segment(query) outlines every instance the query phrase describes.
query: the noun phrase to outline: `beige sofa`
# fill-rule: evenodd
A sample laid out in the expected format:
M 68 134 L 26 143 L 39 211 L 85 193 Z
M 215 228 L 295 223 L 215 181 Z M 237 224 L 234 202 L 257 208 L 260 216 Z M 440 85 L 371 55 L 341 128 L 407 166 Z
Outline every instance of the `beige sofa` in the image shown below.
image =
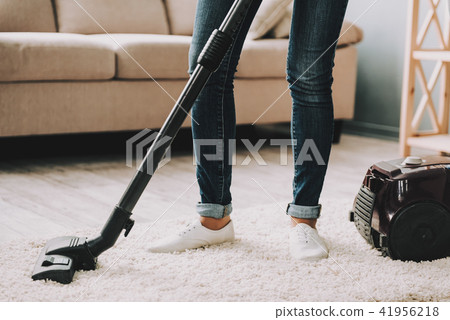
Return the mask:
M 188 79 L 188 52 L 192 33 L 196 0 L 0 0 L 0 137 L 13 136 L 89 132 L 102 132 L 160 127 Z M 237 112 L 237 123 L 242 124 L 253 123 L 287 88 L 285 70 L 288 39 L 248 39 L 245 45 L 238 69 L 235 85 Z M 334 94 L 336 119 L 352 119 L 355 95 L 357 50 L 354 44 L 361 39 L 360 31 L 353 26 L 340 41 L 336 56 Z M 258 120 L 259 124 L 289 121 L 291 100 L 288 91 Z

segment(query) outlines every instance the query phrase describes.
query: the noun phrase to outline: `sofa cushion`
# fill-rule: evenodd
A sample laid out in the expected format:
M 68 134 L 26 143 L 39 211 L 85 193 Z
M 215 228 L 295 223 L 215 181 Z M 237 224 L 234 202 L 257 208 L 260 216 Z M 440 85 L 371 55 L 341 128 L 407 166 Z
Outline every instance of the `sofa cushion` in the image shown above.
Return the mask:
M 112 46 L 117 56 L 117 70 L 116 77 L 120 79 L 148 79 L 151 77 L 159 79 L 165 78 L 170 79 L 180 78 L 181 79 L 188 78 L 188 54 L 191 40 L 190 36 L 168 35 L 140 34 L 111 34 L 111 36 L 98 34 L 87 36 L 96 41 Z
M 0 32 L 56 32 L 55 22 L 51 0 L 0 0 Z
M 12 33 L 0 33 L 0 76 L 0 81 L 21 81 L 44 80 L 92 80 L 109 79 L 115 76 L 115 54 L 107 45 L 96 42 L 87 36 L 74 34 L 48 33 L 24 33 L 14 32 Z
M 288 8 L 292 2 L 292 0 L 266 0 L 262 2 L 260 7 L 257 12 L 250 28 L 248 35 L 248 39 L 255 40 L 261 38 L 270 30 L 280 22 L 286 14 Z
M 291 24 L 293 9 L 293 1 L 287 8 L 285 13 L 282 19 L 268 32 L 267 36 L 271 38 L 288 38 L 289 36 Z
M 340 37 L 338 41 L 338 46 L 343 46 L 351 44 L 355 44 L 362 41 L 363 39 L 363 33 L 362 29 L 348 21 L 344 21 L 343 25 L 341 29 Z
M 197 0 L 165 0 L 168 18 L 169 20 L 170 30 L 172 34 L 181 35 L 192 35 L 193 31 L 196 9 Z
M 237 69 L 236 77 L 243 78 L 257 78 L 276 77 L 278 78 L 286 76 L 286 64 L 288 44 L 288 40 L 284 39 L 265 39 L 261 40 L 248 40 L 244 43 L 244 47 L 241 56 Z
M 77 0 L 77 2 L 70 0 L 54 0 L 56 5 L 57 17 L 60 32 L 89 34 L 104 33 L 143 33 L 165 34 L 169 33 L 169 29 L 164 6 L 161 0 Z

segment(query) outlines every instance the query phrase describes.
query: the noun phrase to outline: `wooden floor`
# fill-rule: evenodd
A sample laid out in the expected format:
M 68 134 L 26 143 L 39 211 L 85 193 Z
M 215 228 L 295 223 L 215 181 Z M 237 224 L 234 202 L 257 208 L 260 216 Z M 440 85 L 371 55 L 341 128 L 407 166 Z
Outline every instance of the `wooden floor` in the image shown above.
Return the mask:
M 39 237 L 56 235 L 74 230 L 93 228 L 100 229 L 134 173 L 134 169 L 126 166 L 124 156 L 74 156 L 0 161 L 0 242 L 27 237 Z M 188 215 L 195 217 L 194 207 L 199 198 L 192 155 L 180 155 L 175 157 L 155 175 L 134 211 L 135 222 L 150 222 L 165 212 L 163 219 L 171 219 L 180 215 Z M 234 168 L 232 192 L 234 212 L 238 215 L 240 209 L 278 202 L 284 207 L 291 199 L 292 162 L 289 156 L 289 165 L 280 165 L 280 157 L 279 148 L 267 146 L 261 150 L 261 155 L 268 165 L 258 166 L 253 159 L 247 167 L 239 165 L 249 153 L 244 150 L 238 151 L 237 164 Z M 353 199 L 369 166 L 378 161 L 398 158 L 398 145 L 394 142 L 347 135 L 343 135 L 340 144 L 334 145 L 322 197 L 342 197 Z M 266 194 L 255 181 L 259 183 L 270 195 Z

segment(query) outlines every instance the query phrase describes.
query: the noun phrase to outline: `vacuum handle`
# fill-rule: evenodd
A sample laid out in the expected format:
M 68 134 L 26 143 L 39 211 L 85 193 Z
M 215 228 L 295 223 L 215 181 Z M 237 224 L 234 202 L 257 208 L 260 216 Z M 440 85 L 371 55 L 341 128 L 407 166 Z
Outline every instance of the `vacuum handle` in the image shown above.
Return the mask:
M 249 9 L 253 2 L 257 2 L 261 3 L 263 0 L 236 0 L 233 4 L 224 20 L 218 30 L 232 37 L 235 35 L 238 29 L 245 17 Z
M 217 70 L 231 45 L 233 41 L 233 36 L 237 34 L 239 28 L 247 14 L 250 7 L 253 3 L 259 1 L 260 4 L 262 0 L 236 0 L 233 4 L 224 20 L 219 28 L 219 29 L 214 30 L 203 49 L 198 59 L 198 64 L 208 69 L 209 71 L 214 72 Z
M 182 125 L 198 96 L 208 80 L 211 74 L 215 71 L 222 61 L 224 56 L 232 43 L 232 37 L 237 31 L 253 2 L 263 0 L 235 0 L 226 17 L 218 30 L 214 31 L 199 57 L 198 64 L 171 112 L 142 162 L 140 167 L 124 193 L 118 205 L 125 210 L 131 212 L 145 189 L 158 165 L 164 156 L 167 149 L 171 144 Z

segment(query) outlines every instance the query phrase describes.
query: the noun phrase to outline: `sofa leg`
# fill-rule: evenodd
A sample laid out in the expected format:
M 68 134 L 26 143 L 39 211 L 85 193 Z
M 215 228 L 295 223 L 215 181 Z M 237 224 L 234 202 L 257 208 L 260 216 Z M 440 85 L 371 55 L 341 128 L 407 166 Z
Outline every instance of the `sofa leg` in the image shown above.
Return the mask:
M 342 131 L 343 121 L 341 120 L 334 120 L 334 124 L 333 141 L 331 141 L 335 144 L 339 143 L 340 141 Z

